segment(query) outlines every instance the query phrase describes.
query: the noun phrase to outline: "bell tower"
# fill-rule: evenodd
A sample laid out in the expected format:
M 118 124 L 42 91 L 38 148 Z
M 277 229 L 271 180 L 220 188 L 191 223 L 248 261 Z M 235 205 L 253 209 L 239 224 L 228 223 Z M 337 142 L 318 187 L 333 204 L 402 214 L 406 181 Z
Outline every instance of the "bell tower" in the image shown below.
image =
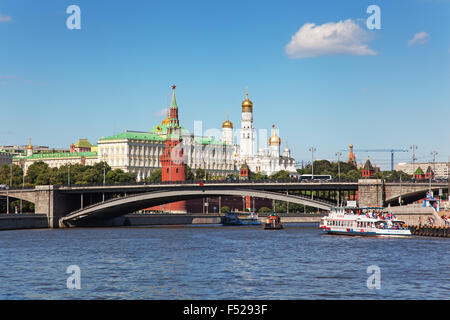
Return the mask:
M 253 157 L 254 153 L 255 140 L 255 136 L 253 124 L 253 103 L 249 100 L 248 95 L 248 88 L 246 94 L 246 99 L 242 103 L 241 129 L 240 136 L 240 156 L 241 160 L 245 160 L 249 158 Z

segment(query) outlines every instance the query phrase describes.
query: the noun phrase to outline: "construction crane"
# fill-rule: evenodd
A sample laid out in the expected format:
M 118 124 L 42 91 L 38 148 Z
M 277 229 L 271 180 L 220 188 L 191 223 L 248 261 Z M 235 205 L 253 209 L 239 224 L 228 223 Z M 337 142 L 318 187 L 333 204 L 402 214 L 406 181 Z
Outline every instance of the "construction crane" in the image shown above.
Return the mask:
M 394 169 L 394 153 L 397 152 L 408 152 L 408 150 L 404 149 L 354 149 L 353 152 L 387 152 L 391 153 L 391 171 L 395 170 Z M 346 150 L 341 150 L 344 151 L 349 151 L 348 149 Z

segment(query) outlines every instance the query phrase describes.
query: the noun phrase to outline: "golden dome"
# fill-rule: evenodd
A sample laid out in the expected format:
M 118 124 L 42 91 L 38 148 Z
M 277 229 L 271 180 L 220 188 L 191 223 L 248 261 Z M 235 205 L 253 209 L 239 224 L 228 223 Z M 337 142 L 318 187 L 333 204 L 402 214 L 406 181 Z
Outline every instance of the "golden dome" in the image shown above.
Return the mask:
M 246 94 L 246 98 L 242 103 L 242 112 L 252 112 L 253 104 L 251 100 L 249 100 L 248 95 L 248 88 Z
M 280 145 L 281 143 L 281 138 L 276 135 L 275 136 L 271 136 L 269 140 L 269 145 Z
M 31 142 L 31 138 L 29 138 L 29 145 L 27 147 L 28 150 L 32 150 L 33 148 Z
M 228 116 L 228 112 L 227 115 L 227 119 L 224 123 L 223 121 L 222 128 L 233 128 L 233 126 L 232 122 L 229 121 Z
M 227 120 L 223 123 L 222 128 L 233 128 L 233 124 L 228 120 Z
M 276 125 L 272 125 L 272 134 L 269 140 L 269 145 L 281 145 L 281 140 L 279 136 L 278 137 L 277 132 L 275 126 Z

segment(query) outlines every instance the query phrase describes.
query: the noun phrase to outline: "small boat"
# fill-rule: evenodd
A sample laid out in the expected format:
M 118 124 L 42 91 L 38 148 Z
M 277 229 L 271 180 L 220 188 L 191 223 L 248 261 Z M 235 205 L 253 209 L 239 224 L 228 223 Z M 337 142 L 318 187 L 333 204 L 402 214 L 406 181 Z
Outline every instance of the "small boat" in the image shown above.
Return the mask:
M 280 218 L 279 216 L 275 214 L 272 214 L 267 216 L 264 226 L 264 229 L 271 230 L 279 230 L 284 228 Z
M 411 232 L 406 226 L 404 221 L 398 220 L 393 213 L 389 213 L 381 207 L 364 207 L 360 208 L 352 207 L 337 207 L 332 209 L 329 215 L 321 219 L 319 228 L 330 234 L 369 236 L 375 236 L 400 237 L 411 236 Z
M 222 224 L 225 225 L 261 225 L 261 222 L 259 221 L 257 213 L 253 212 L 235 211 L 230 211 L 232 212 L 227 212 L 223 218 L 222 216 Z

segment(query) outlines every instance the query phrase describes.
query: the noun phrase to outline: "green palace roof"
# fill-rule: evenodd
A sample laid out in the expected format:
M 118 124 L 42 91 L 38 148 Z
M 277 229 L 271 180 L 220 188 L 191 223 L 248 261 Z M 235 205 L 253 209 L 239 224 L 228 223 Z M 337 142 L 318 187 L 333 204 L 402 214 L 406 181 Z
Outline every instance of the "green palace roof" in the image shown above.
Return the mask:
M 79 139 L 77 143 L 74 145 L 77 147 L 92 147 L 92 144 L 87 140 L 89 139 Z
M 99 139 L 99 141 L 110 140 L 144 140 L 161 141 L 165 141 L 165 137 L 162 136 L 155 133 L 149 132 L 148 133 L 142 132 L 127 131 L 122 133 L 121 133 L 107 137 L 102 137 L 104 138 Z
M 70 158 L 87 157 L 96 157 L 98 156 L 97 152 L 69 152 L 67 153 L 37 153 L 27 157 L 17 156 L 13 157 L 13 159 L 24 159 L 28 160 L 39 159 L 55 159 Z
M 194 139 L 196 143 L 207 145 L 213 144 L 216 145 L 225 145 L 225 143 L 221 141 L 214 140 L 214 138 L 206 137 L 195 137 Z
M 144 140 L 161 142 L 165 142 L 167 134 L 168 125 L 160 124 L 153 127 L 150 132 L 128 131 L 99 139 L 99 141 L 112 140 Z M 195 137 L 194 139 L 196 143 L 206 145 L 212 145 L 210 144 L 219 145 L 224 145 L 223 141 L 218 141 L 213 138 L 209 137 Z M 191 133 L 181 126 L 181 135 L 188 135 Z

